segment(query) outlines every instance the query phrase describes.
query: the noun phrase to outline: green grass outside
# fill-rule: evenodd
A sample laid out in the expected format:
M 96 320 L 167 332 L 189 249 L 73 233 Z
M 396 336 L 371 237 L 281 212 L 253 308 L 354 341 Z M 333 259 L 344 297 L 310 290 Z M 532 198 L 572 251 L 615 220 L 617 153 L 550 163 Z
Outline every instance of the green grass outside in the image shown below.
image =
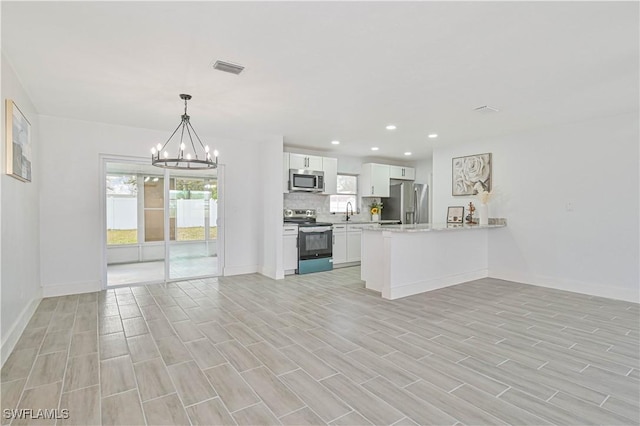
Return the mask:
M 133 244 L 137 244 L 137 232 L 136 228 L 131 230 L 107 230 L 107 245 Z M 190 227 L 188 228 L 178 228 L 177 233 L 178 241 L 187 241 L 204 240 L 205 232 L 205 227 Z M 217 239 L 217 227 L 210 227 L 210 239 Z

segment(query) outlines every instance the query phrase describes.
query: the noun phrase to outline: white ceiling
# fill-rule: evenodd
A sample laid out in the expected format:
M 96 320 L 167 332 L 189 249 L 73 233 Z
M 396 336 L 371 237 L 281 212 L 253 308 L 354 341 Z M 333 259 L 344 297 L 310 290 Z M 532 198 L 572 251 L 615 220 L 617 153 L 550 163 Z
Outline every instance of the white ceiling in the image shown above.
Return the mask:
M 189 107 L 194 127 L 203 136 L 283 134 L 285 144 L 352 155 L 370 156 L 370 146 L 380 146 L 379 156 L 402 159 L 404 151 L 413 151 L 413 159 L 429 157 L 433 146 L 468 142 L 524 130 L 638 110 L 639 2 L 284 2 L 2 2 L 2 47 L 41 114 L 164 130 L 168 136 L 178 123 L 182 108 L 179 92 L 194 95 Z M 216 58 L 246 66 L 240 77 L 210 69 Z M 501 109 L 499 113 L 479 114 L 472 109 L 487 104 Z M 441 135 L 436 141 L 426 138 L 431 131 Z M 393 132 L 384 129 L 391 122 L 399 127 Z M 335 138 L 343 143 L 337 148 L 329 144 Z

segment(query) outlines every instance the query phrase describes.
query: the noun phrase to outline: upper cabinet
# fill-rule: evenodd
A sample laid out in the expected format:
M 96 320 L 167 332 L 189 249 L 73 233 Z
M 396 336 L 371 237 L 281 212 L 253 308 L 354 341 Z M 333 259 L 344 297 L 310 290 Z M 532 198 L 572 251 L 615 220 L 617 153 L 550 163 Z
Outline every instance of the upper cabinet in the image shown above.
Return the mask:
M 337 159 L 333 158 L 323 157 L 285 152 L 283 154 L 283 192 L 288 193 L 289 187 L 290 169 L 304 169 L 324 172 L 324 190 L 322 194 L 337 194 Z
M 289 166 L 290 169 L 305 169 L 319 171 L 323 170 L 323 157 L 309 155 L 290 153 L 290 157 Z
M 410 167 L 398 166 L 394 166 L 390 166 L 390 179 L 407 180 L 415 180 L 415 169 Z
M 361 196 L 370 197 L 389 197 L 390 166 L 381 164 L 371 163 L 362 164 L 361 173 L 359 178 L 360 192 Z
M 338 160 L 335 158 L 322 157 L 322 169 L 321 169 L 324 173 L 324 181 L 325 187 L 324 194 L 337 194 L 337 166 Z

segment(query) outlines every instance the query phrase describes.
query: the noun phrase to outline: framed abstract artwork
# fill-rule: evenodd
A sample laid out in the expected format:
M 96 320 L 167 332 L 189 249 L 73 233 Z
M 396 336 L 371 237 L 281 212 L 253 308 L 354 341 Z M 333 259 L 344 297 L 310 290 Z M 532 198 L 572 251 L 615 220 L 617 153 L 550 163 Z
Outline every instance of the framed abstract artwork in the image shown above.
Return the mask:
M 6 173 L 11 176 L 24 182 L 31 182 L 32 178 L 32 161 L 31 126 L 28 120 L 12 100 L 6 99 L 6 136 L 5 140 L 6 146 Z
M 490 192 L 492 180 L 492 153 L 487 153 L 454 158 L 452 160 L 452 196 L 461 196 L 474 195 L 483 190 Z

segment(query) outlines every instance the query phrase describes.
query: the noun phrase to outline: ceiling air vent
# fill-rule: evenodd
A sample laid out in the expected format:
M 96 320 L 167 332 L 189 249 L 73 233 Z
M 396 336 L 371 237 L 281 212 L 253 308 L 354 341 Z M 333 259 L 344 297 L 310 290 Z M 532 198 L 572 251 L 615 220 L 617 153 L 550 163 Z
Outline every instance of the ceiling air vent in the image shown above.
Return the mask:
M 484 106 L 481 106 L 474 108 L 474 111 L 484 113 L 488 113 L 499 112 L 499 110 L 498 109 L 487 105 L 482 105 Z
M 243 66 L 231 63 L 218 60 L 214 63 L 213 68 L 217 70 L 234 74 L 238 75 L 239 74 L 244 70 Z

